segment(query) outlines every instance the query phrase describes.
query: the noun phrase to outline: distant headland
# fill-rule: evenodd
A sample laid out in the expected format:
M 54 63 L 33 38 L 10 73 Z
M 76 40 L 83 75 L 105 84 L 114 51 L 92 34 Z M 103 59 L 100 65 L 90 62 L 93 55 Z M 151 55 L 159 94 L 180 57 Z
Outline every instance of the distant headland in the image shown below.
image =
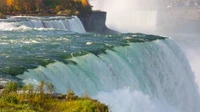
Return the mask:
M 0 0 L 0 16 L 2 19 L 3 15 L 21 15 L 25 16 L 27 15 L 32 16 L 36 16 L 57 15 L 62 15 L 69 16 L 73 15 L 88 16 L 92 13 L 92 7 L 87 0 Z
M 88 0 L 43 0 L 0 0 L 0 19 L 5 19 L 7 15 L 18 16 L 65 16 L 70 16 L 75 15 L 79 17 L 85 28 L 87 32 L 104 33 L 115 33 L 115 32 L 107 28 L 105 24 L 106 18 L 106 12 L 100 11 L 92 11 L 92 7 L 89 3 Z

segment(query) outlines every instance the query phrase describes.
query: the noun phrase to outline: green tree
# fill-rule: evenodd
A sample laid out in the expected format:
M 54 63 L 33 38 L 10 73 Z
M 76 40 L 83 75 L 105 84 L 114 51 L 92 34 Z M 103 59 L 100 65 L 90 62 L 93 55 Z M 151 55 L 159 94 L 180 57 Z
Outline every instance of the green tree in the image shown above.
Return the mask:
M 29 94 L 33 94 L 34 88 L 32 84 L 28 84 L 27 87 L 28 92 Z
M 3 92 L 4 93 L 17 92 L 18 88 L 18 84 L 16 82 L 12 82 L 12 81 L 8 83 L 8 86 L 7 84 Z
M 37 87 L 37 91 L 41 94 L 45 93 L 44 92 L 44 80 L 41 80 Z
M 46 83 L 47 90 L 48 90 L 51 95 L 54 91 L 54 85 L 53 84 L 49 82 L 50 83 Z
M 25 85 L 22 87 L 23 93 L 29 92 L 27 93 L 30 95 L 32 95 L 34 90 L 34 88 L 32 84 L 27 84 L 29 85 Z
M 74 100 L 78 99 L 78 95 L 77 97 L 73 91 L 69 89 L 67 92 L 66 97 L 66 99 L 67 101 Z

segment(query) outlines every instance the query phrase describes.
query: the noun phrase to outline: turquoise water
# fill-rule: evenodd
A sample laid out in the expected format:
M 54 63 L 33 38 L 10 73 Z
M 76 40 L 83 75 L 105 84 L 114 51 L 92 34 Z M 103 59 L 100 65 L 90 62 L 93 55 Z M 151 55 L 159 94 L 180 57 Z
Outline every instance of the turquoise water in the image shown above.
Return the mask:
M 0 77 L 10 79 L 6 76 L 10 76 L 23 84 L 32 83 L 35 87 L 42 79 L 46 82 L 51 82 L 55 87 L 55 92 L 60 93 L 66 93 L 67 89 L 71 89 L 80 96 L 85 93 L 96 99 L 97 99 L 106 104 L 109 105 L 111 111 L 118 112 L 146 112 L 148 109 L 148 112 L 198 112 L 200 103 L 199 95 L 197 90 L 197 86 L 194 80 L 195 78 L 188 61 L 184 53 L 176 43 L 170 38 L 153 35 L 150 35 L 138 33 L 126 33 L 106 35 L 102 34 L 84 33 L 84 29 L 79 29 L 81 27 L 77 17 L 75 22 L 71 22 L 67 23 L 68 19 L 60 21 L 58 20 L 34 20 L 27 20 L 25 24 L 22 19 L 14 22 L 8 21 L 0 22 Z M 66 23 L 63 27 L 57 27 L 58 22 Z M 74 26 L 80 26 L 80 27 L 70 28 Z M 32 24 L 31 27 L 26 25 L 28 22 L 28 25 Z M 67 27 L 70 23 L 73 26 Z M 49 25 L 47 28 L 44 23 Z
M 91 33 L 85 34 L 81 34 L 70 32 L 59 30 L 31 30 L 29 31 L 22 31 L 24 32 L 18 31 L 0 31 L 0 50 L 1 56 L 0 63 L 1 61 L 0 69 L 2 74 L 16 75 L 22 73 L 26 70 L 31 68 L 35 68 L 40 65 L 44 66 L 50 63 L 57 61 L 61 61 L 65 63 L 68 63 L 67 59 L 77 55 L 83 55 L 88 53 L 92 53 L 96 55 L 104 53 L 106 49 L 111 49 L 117 46 L 126 46 L 132 42 L 143 42 L 152 41 L 158 39 L 165 39 L 162 37 L 150 35 L 138 34 L 119 34 L 111 35 L 89 34 Z M 148 38 L 151 36 L 153 38 Z

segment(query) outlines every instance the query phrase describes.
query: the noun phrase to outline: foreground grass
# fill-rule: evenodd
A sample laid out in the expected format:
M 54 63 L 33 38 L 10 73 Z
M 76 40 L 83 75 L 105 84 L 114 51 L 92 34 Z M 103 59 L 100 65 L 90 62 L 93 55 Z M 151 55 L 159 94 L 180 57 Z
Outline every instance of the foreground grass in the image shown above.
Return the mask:
M 108 107 L 104 104 L 103 104 L 96 100 L 94 100 L 85 95 L 81 97 L 76 96 L 73 91 L 69 90 L 66 95 L 60 95 L 56 96 L 51 94 L 40 92 L 31 92 L 27 91 L 22 93 L 18 93 L 12 88 L 14 90 L 9 91 L 8 92 L 6 88 L 3 93 L 0 94 L 0 112 L 108 112 Z M 12 86 L 13 88 L 13 83 Z
M 68 100 L 63 98 L 56 97 L 48 94 L 34 94 L 32 95 L 24 94 L 8 93 L 10 94 L 5 94 L 1 95 L 0 100 L 0 112 L 14 112 L 12 111 L 19 112 L 48 112 L 46 111 L 51 112 L 108 112 L 108 107 L 105 105 L 99 102 L 88 97 L 89 98 L 78 97 L 75 99 Z

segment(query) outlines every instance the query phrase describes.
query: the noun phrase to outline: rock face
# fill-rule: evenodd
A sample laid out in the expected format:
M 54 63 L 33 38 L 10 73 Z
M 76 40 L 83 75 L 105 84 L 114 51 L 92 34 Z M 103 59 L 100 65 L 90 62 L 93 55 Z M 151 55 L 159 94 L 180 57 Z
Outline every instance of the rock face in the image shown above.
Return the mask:
M 79 17 L 83 24 L 87 32 L 91 32 L 105 34 L 118 33 L 115 31 L 111 30 L 107 28 L 105 24 L 106 22 L 106 17 L 107 13 L 102 11 L 93 11 L 91 15 L 92 16 L 86 17 Z
M 0 87 L 0 89 L 3 89 L 4 88 L 1 84 Z

